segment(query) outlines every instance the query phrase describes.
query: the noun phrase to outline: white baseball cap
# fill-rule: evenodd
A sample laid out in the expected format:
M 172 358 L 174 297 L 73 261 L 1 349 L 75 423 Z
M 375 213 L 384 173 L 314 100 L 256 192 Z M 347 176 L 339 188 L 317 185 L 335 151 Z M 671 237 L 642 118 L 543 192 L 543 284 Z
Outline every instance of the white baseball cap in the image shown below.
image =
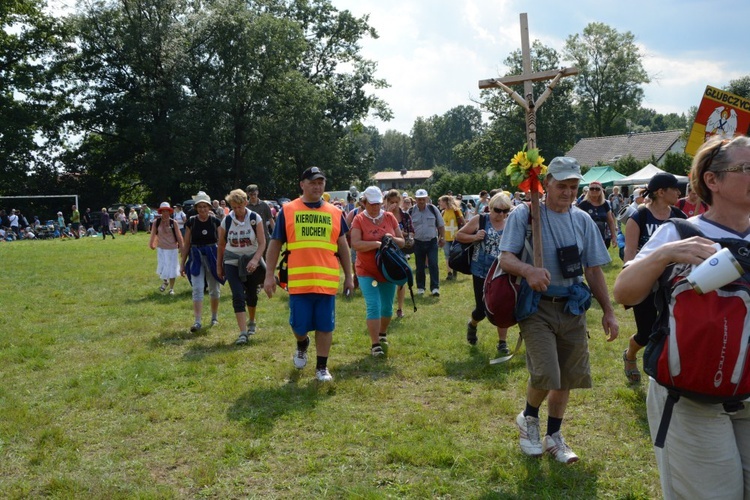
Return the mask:
M 367 200 L 368 203 L 372 203 L 374 204 L 378 203 L 382 203 L 383 198 L 381 190 L 376 186 L 370 186 L 365 189 L 363 194 Z
M 415 198 L 426 198 L 429 196 L 426 190 L 424 189 L 418 189 L 415 194 Z

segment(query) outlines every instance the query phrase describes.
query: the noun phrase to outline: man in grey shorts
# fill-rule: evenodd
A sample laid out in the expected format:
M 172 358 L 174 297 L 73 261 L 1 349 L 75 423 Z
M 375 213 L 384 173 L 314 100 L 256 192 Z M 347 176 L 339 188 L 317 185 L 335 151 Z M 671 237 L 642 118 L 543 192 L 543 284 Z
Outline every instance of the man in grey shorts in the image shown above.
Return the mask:
M 571 463 L 579 459 L 565 442 L 560 430 L 571 389 L 591 387 L 586 316 L 593 295 L 603 310 L 602 326 L 608 341 L 616 340 L 619 330 L 601 266 L 609 263 L 611 259 L 593 220 L 586 213 L 570 205 L 575 201 L 579 183 L 582 178 L 578 161 L 569 157 L 557 157 L 550 162 L 544 185 L 547 194 L 545 203 L 540 206 L 540 221 L 543 245 L 543 268 L 534 268 L 531 255 L 524 263 L 517 257 L 523 250 L 530 208 L 522 203 L 509 216 L 500 246 L 501 254 L 500 265 L 504 271 L 524 278 L 532 290 L 541 294 L 537 310 L 519 322 L 520 332 L 526 344 L 526 363 L 529 374 L 525 409 L 515 420 L 520 431 L 520 447 L 529 456 L 540 456 L 546 452 L 562 463 Z M 539 406 L 548 398 L 547 434 L 541 439 L 539 421 Z M 583 282 L 584 275 L 590 289 Z

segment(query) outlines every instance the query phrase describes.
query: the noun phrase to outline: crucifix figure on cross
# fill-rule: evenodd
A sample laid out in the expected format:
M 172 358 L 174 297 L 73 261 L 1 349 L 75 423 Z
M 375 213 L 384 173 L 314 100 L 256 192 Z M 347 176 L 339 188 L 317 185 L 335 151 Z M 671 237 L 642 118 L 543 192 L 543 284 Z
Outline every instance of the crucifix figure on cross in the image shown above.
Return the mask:
M 577 68 L 564 68 L 533 73 L 531 66 L 531 57 L 527 13 L 520 13 L 523 71 L 521 75 L 514 75 L 496 79 L 479 80 L 479 88 L 483 89 L 499 87 L 503 90 L 526 111 L 527 146 L 529 150 L 537 147 L 536 132 L 536 111 L 549 96 L 562 77 L 578 74 Z M 533 238 L 534 263 L 535 267 L 543 267 L 542 254 L 542 240 L 539 213 L 539 195 L 537 187 L 538 179 L 532 173 L 531 180 L 532 239 Z M 543 94 L 535 101 L 533 95 L 533 82 L 551 80 Z M 508 86 L 510 85 L 524 83 L 524 98 Z

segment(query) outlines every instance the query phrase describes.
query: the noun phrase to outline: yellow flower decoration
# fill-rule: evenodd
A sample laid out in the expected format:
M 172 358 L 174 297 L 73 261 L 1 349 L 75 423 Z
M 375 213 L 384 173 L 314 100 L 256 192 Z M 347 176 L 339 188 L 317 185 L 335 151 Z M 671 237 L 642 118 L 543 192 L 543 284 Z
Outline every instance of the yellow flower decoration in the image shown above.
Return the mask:
M 544 159 L 539 153 L 539 148 L 533 148 L 527 151 L 524 144 L 524 149 L 515 154 L 506 168 L 506 174 L 509 178 L 512 185 L 527 189 L 530 185 L 530 179 L 533 173 L 540 180 L 547 174 L 547 167 L 544 163 Z

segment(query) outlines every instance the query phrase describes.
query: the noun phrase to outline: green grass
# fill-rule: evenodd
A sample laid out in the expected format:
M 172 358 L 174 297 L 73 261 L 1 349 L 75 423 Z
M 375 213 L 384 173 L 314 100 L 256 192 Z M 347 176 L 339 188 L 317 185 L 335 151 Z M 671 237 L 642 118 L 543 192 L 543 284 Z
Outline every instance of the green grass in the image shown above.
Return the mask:
M 524 404 L 526 373 L 523 355 L 501 366 L 489 366 L 496 344 L 494 329 L 484 321 L 479 328 L 480 343 L 473 349 L 465 342 L 465 325 L 474 302 L 468 275 L 442 285 L 440 299 L 417 298 L 418 312 L 405 309 L 406 317 L 392 322 L 388 359 L 371 360 L 361 295 L 337 303 L 337 324 L 329 367 L 336 380 L 323 386 L 313 380 L 314 357 L 301 373 L 291 366 L 294 342 L 288 323 L 288 299 L 282 290 L 273 299 L 261 298 L 258 309 L 258 333 L 245 348 L 233 346 L 237 333 L 228 286 L 223 289 L 219 326 L 191 335 L 192 309 L 187 280 L 178 280 L 174 298 L 158 292 L 154 252 L 148 249 L 146 234 L 109 239 L 0 243 L 3 276 L 0 288 L 0 497 L 5 498 L 301 498 L 652 498 L 660 496 L 657 472 L 646 421 L 644 388 L 627 386 L 622 370 L 621 353 L 634 326 L 631 314 L 617 307 L 622 334 L 613 344 L 604 342 L 598 305 L 589 310 L 590 346 L 595 389 L 574 391 L 564 425 L 565 437 L 582 460 L 571 466 L 523 456 L 518 447 L 514 418 Z M 620 267 L 617 261 L 606 270 L 610 287 Z M 516 327 L 509 334 L 513 345 L 517 336 Z

